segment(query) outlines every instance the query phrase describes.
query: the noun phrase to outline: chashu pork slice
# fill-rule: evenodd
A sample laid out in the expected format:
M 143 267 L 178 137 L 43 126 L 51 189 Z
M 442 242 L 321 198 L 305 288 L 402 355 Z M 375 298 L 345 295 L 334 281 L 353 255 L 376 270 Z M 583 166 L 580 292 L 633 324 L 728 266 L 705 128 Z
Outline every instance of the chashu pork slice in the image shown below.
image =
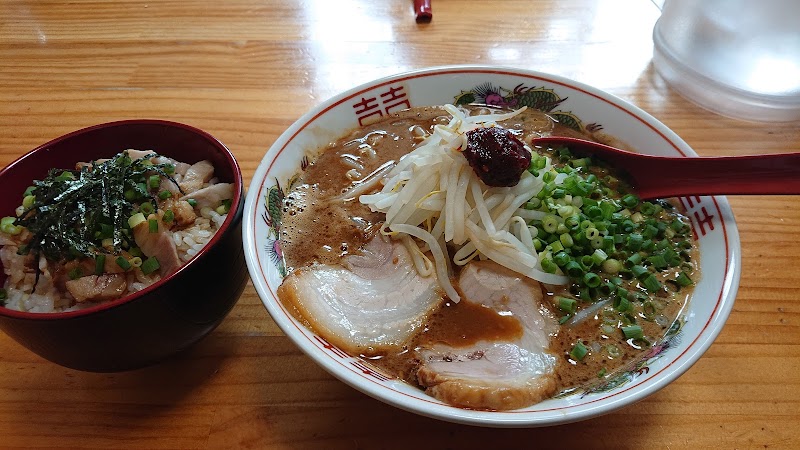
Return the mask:
M 287 276 L 278 290 L 278 295 L 284 304 L 294 308 L 309 325 L 326 340 L 353 355 L 376 355 L 400 349 L 423 325 L 427 317 L 440 305 L 442 297 L 435 276 L 421 277 L 415 269 L 408 251 L 401 243 L 375 236 L 359 254 L 345 257 L 342 265 L 318 264 L 296 270 Z
M 422 346 L 417 350 L 420 363 L 417 374 L 418 381 L 428 394 L 447 403 L 466 408 L 490 410 L 509 410 L 529 406 L 553 395 L 557 387 L 554 372 L 557 358 L 548 351 L 551 336 L 557 331 L 557 321 L 541 304 L 543 295 L 539 284 L 491 261 L 473 261 L 462 270 L 459 279 L 459 287 L 463 295 L 461 302 L 471 302 L 490 308 L 503 315 L 512 315 L 520 321 L 522 334 L 512 341 L 479 341 L 469 346 L 455 347 L 438 342 Z

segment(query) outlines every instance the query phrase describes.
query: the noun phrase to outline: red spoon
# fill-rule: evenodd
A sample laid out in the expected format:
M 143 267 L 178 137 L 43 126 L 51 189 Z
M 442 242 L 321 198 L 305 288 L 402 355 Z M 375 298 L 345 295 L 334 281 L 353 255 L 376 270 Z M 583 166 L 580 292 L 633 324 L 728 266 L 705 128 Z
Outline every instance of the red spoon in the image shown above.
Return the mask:
M 533 139 L 533 145 L 544 147 L 566 146 L 572 151 L 580 154 L 593 155 L 618 169 L 627 173 L 629 180 L 640 198 L 649 199 L 691 195 L 782 194 L 800 194 L 800 153 L 789 153 L 762 155 L 711 157 L 673 157 L 655 156 L 630 152 L 595 142 L 574 138 L 553 136 Z

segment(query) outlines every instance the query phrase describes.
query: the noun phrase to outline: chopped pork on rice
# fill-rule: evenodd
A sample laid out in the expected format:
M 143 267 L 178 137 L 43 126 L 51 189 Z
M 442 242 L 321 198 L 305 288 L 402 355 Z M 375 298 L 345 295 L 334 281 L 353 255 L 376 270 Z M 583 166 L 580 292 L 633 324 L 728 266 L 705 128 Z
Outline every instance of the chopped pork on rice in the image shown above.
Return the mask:
M 233 185 L 215 179 L 213 165 L 205 160 L 192 164 L 183 163 L 149 151 L 127 150 L 110 159 L 76 163 L 76 170 L 52 170 L 45 180 L 34 182 L 25 195 L 16 217 L 4 217 L 0 226 L 0 257 L 6 277 L 0 301 L 7 308 L 23 311 L 43 313 L 76 310 L 115 300 L 143 289 L 174 272 L 194 257 L 209 241 L 225 220 L 233 197 Z M 56 221 L 52 217 L 54 211 L 61 214 Z

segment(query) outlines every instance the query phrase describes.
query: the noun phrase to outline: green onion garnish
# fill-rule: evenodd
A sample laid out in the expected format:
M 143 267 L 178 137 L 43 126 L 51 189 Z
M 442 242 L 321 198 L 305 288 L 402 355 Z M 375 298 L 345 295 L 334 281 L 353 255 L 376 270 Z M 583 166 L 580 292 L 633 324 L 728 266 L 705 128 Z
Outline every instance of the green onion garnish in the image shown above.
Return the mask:
M 654 274 L 647 274 L 642 281 L 643 285 L 648 291 L 652 293 L 656 292 L 661 289 L 662 286 Z
M 625 326 L 621 327 L 622 332 L 626 339 L 632 339 L 636 340 L 644 338 L 642 328 L 638 325 L 631 325 L 629 326 Z
M 152 189 L 158 188 L 161 182 L 159 175 L 150 175 L 148 179 L 148 186 Z
M 144 261 L 143 261 L 140 268 L 145 275 L 149 275 L 160 268 L 160 265 L 156 257 L 150 257 Z
M 679 286 L 684 287 L 688 286 L 692 284 L 692 281 L 690 277 L 684 272 L 680 272 L 675 280 Z
M 576 311 L 577 302 L 575 299 L 558 296 L 556 296 L 555 301 L 556 305 L 561 311 L 572 314 Z
M 95 275 L 100 275 L 104 273 L 105 261 L 106 256 L 103 254 L 98 254 L 95 258 Z
M 115 261 L 117 265 L 121 268 L 126 271 L 130 269 L 131 265 L 129 261 L 120 255 L 119 257 L 117 257 Z
M 577 361 L 581 361 L 588 353 L 588 349 L 581 342 L 577 342 L 573 347 L 570 352 L 570 356 L 573 360 Z
M 154 206 L 149 202 L 143 202 L 139 207 L 139 211 L 146 216 L 154 212 Z

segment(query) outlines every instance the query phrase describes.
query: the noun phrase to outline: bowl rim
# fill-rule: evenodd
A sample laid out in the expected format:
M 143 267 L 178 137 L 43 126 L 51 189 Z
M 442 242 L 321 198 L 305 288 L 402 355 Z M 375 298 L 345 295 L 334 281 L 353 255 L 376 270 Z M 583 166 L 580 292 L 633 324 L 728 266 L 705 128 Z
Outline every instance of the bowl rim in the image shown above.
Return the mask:
M 200 136 L 207 141 L 222 154 L 226 162 L 233 170 L 234 198 L 232 202 L 232 207 L 225 220 L 214 235 L 193 258 L 165 277 L 141 290 L 118 299 L 78 310 L 46 313 L 19 311 L 0 306 L 0 316 L 37 321 L 44 321 L 74 319 L 117 308 L 137 300 L 158 289 L 178 276 L 198 260 L 205 259 L 207 254 L 214 245 L 219 242 L 230 227 L 237 213 L 244 210 L 240 200 L 244 197 L 244 184 L 240 166 L 232 153 L 225 144 L 207 132 L 193 126 L 178 122 L 159 119 L 126 119 L 93 125 L 73 131 L 55 138 L 29 151 L 13 161 L 0 171 L 0 177 L 14 170 L 15 166 L 36 153 L 67 139 L 83 134 L 106 128 L 123 127 L 131 125 L 155 125 L 181 129 Z
M 467 64 L 436 66 L 407 71 L 371 80 L 335 95 L 311 108 L 282 133 L 265 153 L 251 181 L 246 199 L 243 219 L 245 256 L 252 281 L 262 303 L 278 326 L 301 351 L 339 380 L 354 388 L 390 405 L 424 416 L 462 424 L 499 427 L 523 427 L 546 426 L 575 422 L 608 413 L 646 398 L 672 382 L 686 372 L 710 347 L 723 328 L 733 308 L 741 274 L 740 240 L 735 220 L 732 214 L 722 220 L 725 236 L 725 275 L 711 315 L 688 347 L 657 373 L 663 373 L 660 377 L 651 376 L 644 387 L 639 383 L 626 387 L 607 396 L 583 404 L 536 411 L 482 411 L 459 408 L 404 395 L 391 388 L 391 395 L 386 395 L 387 386 L 364 382 L 358 375 L 340 367 L 341 363 L 331 358 L 321 358 L 317 350 L 298 336 L 297 324 L 280 314 L 280 305 L 273 304 L 274 291 L 261 276 L 255 236 L 255 215 L 263 185 L 278 156 L 294 138 L 319 117 L 348 99 L 386 84 L 432 75 L 471 73 L 530 77 L 576 90 L 609 104 L 655 132 L 684 157 L 696 157 L 696 153 L 684 140 L 659 120 L 635 105 L 611 93 L 565 77 L 528 69 L 505 66 Z M 725 196 L 711 196 L 712 202 L 722 211 L 732 211 Z M 566 414 L 563 408 L 582 408 Z M 420 402 L 426 402 L 428 406 L 420 409 Z M 541 417 L 529 416 L 543 413 L 549 414 Z M 638 391 L 628 392 L 638 387 Z

